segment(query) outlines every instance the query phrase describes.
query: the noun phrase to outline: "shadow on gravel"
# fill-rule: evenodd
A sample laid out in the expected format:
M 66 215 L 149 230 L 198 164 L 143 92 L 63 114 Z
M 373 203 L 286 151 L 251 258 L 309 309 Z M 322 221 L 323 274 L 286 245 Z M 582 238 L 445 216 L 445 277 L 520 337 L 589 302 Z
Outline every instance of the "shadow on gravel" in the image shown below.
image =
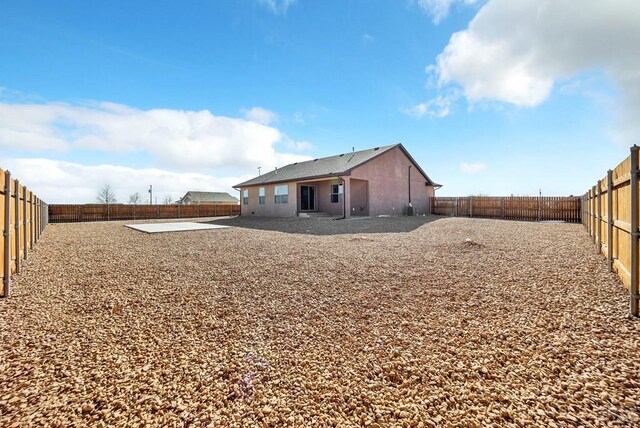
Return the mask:
M 413 231 L 423 225 L 442 218 L 441 216 L 426 215 L 413 217 L 364 217 L 340 220 L 335 220 L 331 218 L 309 218 L 293 217 L 281 218 L 259 217 L 237 217 L 214 220 L 209 223 L 244 228 L 283 232 L 288 233 L 319 235 L 360 234 L 369 233 L 403 233 Z

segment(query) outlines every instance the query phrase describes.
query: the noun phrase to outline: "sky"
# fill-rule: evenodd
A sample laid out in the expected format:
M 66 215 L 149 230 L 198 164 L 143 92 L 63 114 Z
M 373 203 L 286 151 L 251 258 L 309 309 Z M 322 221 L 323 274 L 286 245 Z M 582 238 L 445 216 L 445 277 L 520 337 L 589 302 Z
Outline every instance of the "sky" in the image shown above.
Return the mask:
M 443 185 L 437 196 L 502 195 L 581 195 L 628 155 L 630 146 L 640 141 L 640 1 L 628 0 L 191 0 L 183 2 L 163 0 L 112 1 L 90 0 L 0 0 L 0 165 L 48 203 L 93 203 L 103 185 L 110 185 L 120 203 L 136 192 L 146 198 L 151 184 L 157 201 L 176 200 L 189 190 L 226 191 L 237 197 L 233 185 L 289 163 L 401 142 L 432 180 Z

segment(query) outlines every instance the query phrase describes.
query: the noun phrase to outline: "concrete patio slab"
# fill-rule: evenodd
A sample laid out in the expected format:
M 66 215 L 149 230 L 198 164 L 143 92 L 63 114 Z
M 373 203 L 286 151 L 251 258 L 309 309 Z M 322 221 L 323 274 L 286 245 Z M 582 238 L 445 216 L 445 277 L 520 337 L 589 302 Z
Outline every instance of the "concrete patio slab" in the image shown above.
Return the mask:
M 155 223 L 133 224 L 129 224 L 124 226 L 146 233 L 156 233 L 171 232 L 200 230 L 213 229 L 226 228 L 230 226 L 189 222 L 174 222 L 172 223 Z

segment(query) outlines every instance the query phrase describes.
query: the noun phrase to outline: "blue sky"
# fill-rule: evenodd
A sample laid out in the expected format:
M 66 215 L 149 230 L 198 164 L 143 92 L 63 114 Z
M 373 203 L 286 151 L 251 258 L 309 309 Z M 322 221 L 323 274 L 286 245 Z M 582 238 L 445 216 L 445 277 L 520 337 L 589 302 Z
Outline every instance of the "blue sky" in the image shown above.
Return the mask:
M 7 169 L 48 202 L 93 202 L 100 187 L 109 183 L 122 203 L 134 192 L 144 195 L 152 183 L 159 199 L 176 199 L 189 190 L 235 191 L 230 187 L 263 171 L 295 161 L 401 142 L 434 181 L 444 184 L 438 195 L 536 195 L 540 188 L 545 195 L 580 194 L 627 156 L 629 146 L 638 142 L 640 109 L 640 2 L 629 0 L 610 2 L 584 0 L 577 10 L 575 1 L 446 0 L 352 1 L 280 0 L 170 1 L 2 1 L 0 25 L 0 168 Z

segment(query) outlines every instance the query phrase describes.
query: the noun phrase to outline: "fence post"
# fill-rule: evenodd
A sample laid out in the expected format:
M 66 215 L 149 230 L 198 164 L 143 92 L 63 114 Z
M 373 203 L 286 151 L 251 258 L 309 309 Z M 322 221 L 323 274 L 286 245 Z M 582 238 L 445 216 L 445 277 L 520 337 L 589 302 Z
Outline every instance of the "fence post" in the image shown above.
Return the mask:
M 613 214 L 613 174 L 612 170 L 608 170 L 607 175 L 607 258 L 609 271 L 613 271 L 613 221 L 614 223 Z
M 587 207 L 586 203 L 587 199 L 587 193 L 586 193 L 582 195 L 581 207 L 582 211 L 582 223 L 584 228 L 587 229 L 587 220 L 586 222 L 587 216 Z
M 593 186 L 589 191 L 589 236 L 594 243 L 596 239 L 596 233 L 593 229 L 594 224 L 593 223 L 593 212 L 595 211 L 593 207 Z
M 541 190 L 538 197 L 537 206 L 537 221 L 540 222 L 541 220 Z
M 20 263 L 21 259 L 20 257 L 21 253 L 20 234 L 20 189 L 19 180 L 16 179 L 14 182 L 15 189 L 14 194 L 15 192 L 14 220 L 15 238 L 15 261 L 16 273 L 19 273 L 21 268 Z
M 583 203 L 582 208 L 582 223 L 587 231 L 588 234 L 589 232 L 589 191 L 585 192 L 583 198 L 585 199 L 581 202 Z
M 38 203 L 38 199 L 39 198 L 35 197 L 34 202 L 34 208 L 33 206 L 34 212 L 34 226 L 33 230 L 34 236 L 34 246 L 38 241 L 38 234 L 39 216 Z
M 473 196 L 470 196 L 469 199 L 469 217 L 473 218 Z
M 586 193 L 585 191 L 584 212 L 585 212 L 584 217 L 585 218 L 584 222 L 584 226 L 587 231 L 587 233 L 590 233 L 589 220 L 589 191 L 587 191 Z
M 27 206 L 27 190 L 25 186 L 23 189 L 23 222 L 24 248 L 23 257 L 25 261 L 28 259 L 28 252 L 29 242 L 28 229 L 29 223 L 28 225 Z
M 638 300 L 638 249 L 639 224 L 638 186 L 638 153 L 639 147 L 635 145 L 631 149 L 631 169 L 630 173 L 631 195 L 631 267 L 630 272 L 631 276 L 630 293 L 630 314 L 637 317 L 639 313 Z
M 597 206 L 596 210 L 597 218 L 596 216 L 597 222 L 596 228 L 597 238 L 597 251 L 599 255 L 601 253 L 602 245 L 602 209 L 601 196 L 602 192 L 601 187 L 601 180 L 598 180 L 597 185 Z
M 35 237 L 34 212 L 34 198 L 33 191 L 30 195 L 30 202 L 29 200 L 30 207 L 29 214 L 30 220 L 29 225 L 30 223 L 30 232 L 29 236 L 30 238 L 30 244 L 31 248 L 33 248 L 35 243 L 34 241 Z
M 5 216 L 3 237 L 4 235 L 4 249 L 3 272 L 3 296 L 6 298 L 10 297 L 11 287 L 11 273 L 10 268 L 11 252 L 10 241 L 11 237 L 10 228 L 10 215 L 11 193 L 11 175 L 9 171 L 5 171 L 5 184 L 4 189 L 5 197 L 4 212 Z

